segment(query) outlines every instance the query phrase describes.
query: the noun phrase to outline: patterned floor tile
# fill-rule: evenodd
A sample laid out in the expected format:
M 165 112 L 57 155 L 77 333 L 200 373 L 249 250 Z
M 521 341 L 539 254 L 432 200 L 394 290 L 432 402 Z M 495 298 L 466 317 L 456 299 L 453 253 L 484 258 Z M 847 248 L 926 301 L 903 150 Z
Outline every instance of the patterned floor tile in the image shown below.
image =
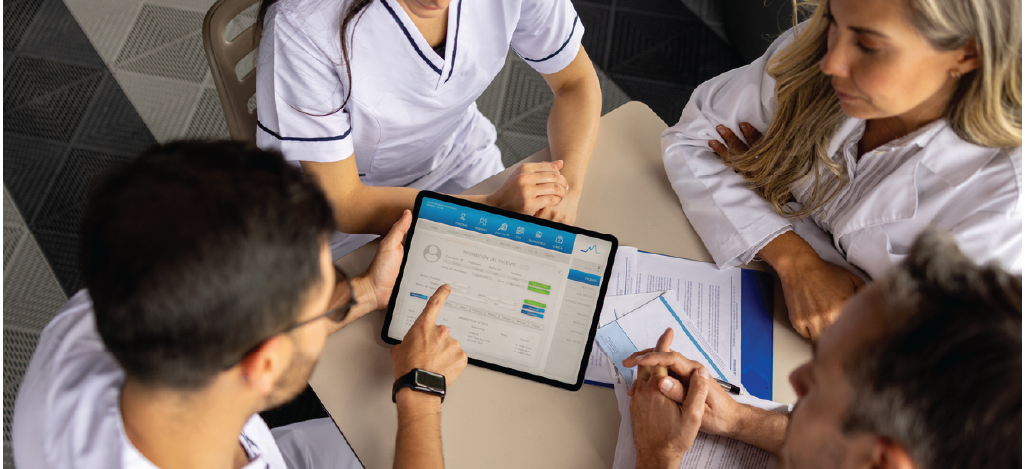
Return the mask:
M 133 58 L 118 61 L 116 67 L 121 70 L 202 84 L 206 76 L 210 73 L 207 62 L 200 33 L 198 31 L 181 39 Z
M 501 128 L 505 126 L 507 122 L 512 122 L 524 115 L 535 112 L 543 106 L 549 106 L 554 99 L 554 95 L 542 76 L 530 67 L 526 62 L 517 59 L 507 62 L 508 74 L 501 115 L 498 126 Z
M 79 269 L 79 248 L 80 241 L 78 236 L 33 227 L 33 234 L 48 263 L 59 283 L 59 287 L 67 297 L 82 288 Z
M 183 135 L 194 112 L 202 89 L 199 85 L 136 73 L 123 71 L 115 71 L 114 75 L 126 95 L 158 142 L 162 143 L 179 138 Z
M 75 142 L 75 146 L 85 146 L 127 156 L 136 156 L 157 142 L 118 84 L 109 73 L 104 72 L 104 77 L 92 105 L 83 117 L 80 132 Z
M 37 12 L 43 4 L 43 0 L 15 0 L 13 1 L 5 1 L 3 8 L 3 49 L 12 51 L 17 48 L 20 43 L 25 32 L 29 27 L 33 20 Z
M 5 187 L 27 223 L 31 223 L 46 197 L 68 151 L 68 146 L 63 143 L 5 133 L 3 151 L 3 178 Z
M 102 79 L 101 73 L 96 73 L 85 79 L 55 91 L 33 99 L 9 112 L 5 107 L 4 120 L 4 132 L 12 132 L 24 135 L 67 142 L 73 139 L 84 115 L 92 100 L 94 94 Z
M 98 75 L 99 69 L 91 67 L 85 67 L 44 59 L 19 57 L 15 56 L 4 77 L 4 114 L 26 104 L 31 100 L 50 94 L 85 80 L 93 78 Z
M 4 271 L 3 321 L 5 333 L 11 328 L 31 331 L 41 331 L 59 309 L 66 301 L 66 296 L 39 247 L 31 235 L 21 242 Z M 5 352 L 5 372 L 7 357 Z
M 33 230 L 42 229 L 69 234 L 78 233 L 83 204 L 96 179 L 111 168 L 129 161 L 134 157 L 77 148 L 73 148 L 69 154 L 65 163 L 61 168 L 45 201 L 36 218 L 29 225 Z
M 132 26 L 135 22 L 142 8 L 142 0 L 63 0 L 100 56 L 108 67 L 112 67 L 119 54 Z
M 510 166 L 535 153 L 548 146 L 548 141 L 546 137 L 534 135 L 520 134 L 513 132 L 500 132 L 497 139 L 496 144 L 501 151 L 503 163 L 506 167 Z
M 23 40 L 17 51 L 19 55 L 37 57 L 77 64 L 92 68 L 102 68 L 104 64 L 78 24 L 72 16 L 62 0 L 45 0 L 32 25 L 25 33 Z
M 115 67 L 191 35 L 201 31 L 204 13 L 144 3 L 136 21 L 132 28 L 116 61 Z
M 230 138 L 219 96 L 216 89 L 208 88 L 203 90 L 199 103 L 186 131 L 183 138 L 190 139 L 226 139 Z

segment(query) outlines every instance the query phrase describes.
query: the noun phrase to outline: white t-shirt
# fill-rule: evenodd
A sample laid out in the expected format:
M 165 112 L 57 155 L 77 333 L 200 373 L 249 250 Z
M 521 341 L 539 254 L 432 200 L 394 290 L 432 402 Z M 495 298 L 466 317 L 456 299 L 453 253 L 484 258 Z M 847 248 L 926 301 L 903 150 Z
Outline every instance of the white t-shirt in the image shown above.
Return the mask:
M 156 467 L 131 445 L 124 430 L 118 401 L 125 375 L 114 357 L 107 351 L 96 329 L 91 300 L 83 289 L 72 297 L 62 310 L 45 328 L 24 377 L 15 406 L 11 437 L 15 462 L 18 467 L 28 469 L 111 468 L 152 469 Z M 287 469 L 273 436 L 263 420 L 255 413 L 244 426 L 238 440 L 251 459 L 246 469 Z
M 290 161 L 334 162 L 355 154 L 358 171 L 365 185 L 423 187 L 422 179 L 443 178 L 475 149 L 461 147 L 482 126 L 494 127 L 478 112 L 475 102 L 503 67 L 510 46 L 539 73 L 548 74 L 562 70 L 576 57 L 584 29 L 569 0 L 454 1 L 450 4 L 444 58 L 436 54 L 396 0 L 373 1 L 350 27 L 352 94 L 343 108 L 342 104 L 350 87 L 341 50 L 339 26 L 349 0 L 282 0 L 268 9 L 258 54 L 256 92 L 258 120 L 257 143 L 261 148 L 281 150 Z

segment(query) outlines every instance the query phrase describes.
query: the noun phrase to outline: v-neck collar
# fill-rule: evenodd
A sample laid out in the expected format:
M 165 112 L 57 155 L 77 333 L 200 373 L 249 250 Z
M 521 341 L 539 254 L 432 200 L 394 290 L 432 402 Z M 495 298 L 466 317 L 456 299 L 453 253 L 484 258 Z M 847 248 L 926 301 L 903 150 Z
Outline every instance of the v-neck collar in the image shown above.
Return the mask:
M 451 79 L 458 50 L 459 31 L 461 20 L 461 10 L 462 0 L 455 0 L 449 7 L 445 46 L 445 57 L 440 57 L 427 42 L 402 6 L 398 4 L 398 0 L 382 0 L 382 4 L 399 27 L 413 49 L 427 66 L 438 75 L 437 88 Z

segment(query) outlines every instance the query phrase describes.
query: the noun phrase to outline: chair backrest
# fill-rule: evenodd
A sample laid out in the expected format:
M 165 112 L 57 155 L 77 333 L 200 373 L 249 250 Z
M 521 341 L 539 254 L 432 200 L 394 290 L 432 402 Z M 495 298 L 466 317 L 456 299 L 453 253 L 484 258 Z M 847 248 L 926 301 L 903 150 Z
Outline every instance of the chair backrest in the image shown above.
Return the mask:
M 230 22 L 241 13 L 261 0 L 218 0 L 210 9 L 205 18 L 202 32 L 205 50 L 226 119 L 231 139 L 255 144 L 255 138 L 257 121 L 255 107 L 251 113 L 247 104 L 255 94 L 255 68 L 240 78 L 236 72 L 239 62 L 256 48 L 253 31 L 255 24 L 242 32 L 232 40 L 226 40 L 226 30 Z

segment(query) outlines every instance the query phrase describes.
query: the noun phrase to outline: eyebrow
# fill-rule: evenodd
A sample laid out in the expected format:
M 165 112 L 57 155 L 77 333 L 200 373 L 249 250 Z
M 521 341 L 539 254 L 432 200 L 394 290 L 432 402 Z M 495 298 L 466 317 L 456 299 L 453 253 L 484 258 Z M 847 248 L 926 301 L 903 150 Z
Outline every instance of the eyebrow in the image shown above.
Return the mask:
M 877 36 L 883 38 L 889 39 L 889 36 L 879 31 L 873 29 L 853 26 L 850 26 L 847 28 L 861 34 L 867 34 Z

